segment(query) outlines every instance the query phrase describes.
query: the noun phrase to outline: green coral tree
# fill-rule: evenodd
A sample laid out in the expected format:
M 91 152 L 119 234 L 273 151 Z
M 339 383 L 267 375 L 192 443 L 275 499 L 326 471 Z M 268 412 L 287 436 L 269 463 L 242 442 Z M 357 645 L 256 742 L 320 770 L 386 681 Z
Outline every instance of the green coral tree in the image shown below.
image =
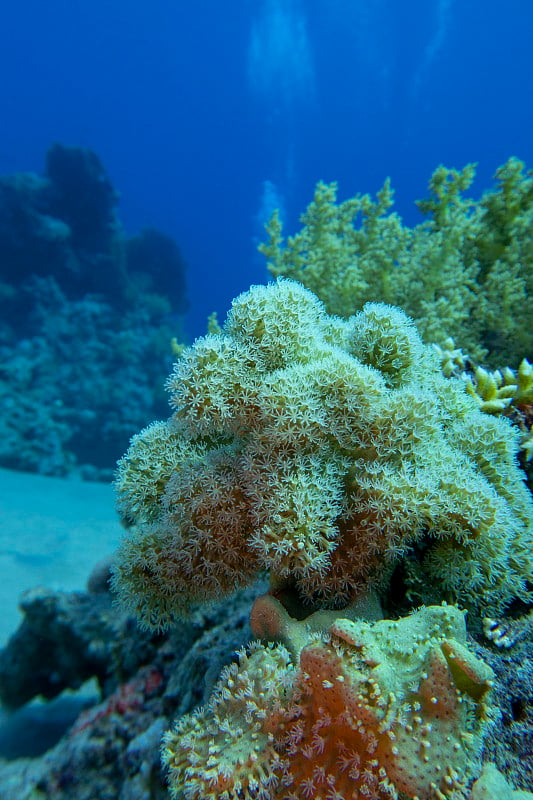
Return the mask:
M 425 341 L 441 343 L 449 336 L 476 360 L 487 360 L 489 364 L 517 366 L 522 357 L 533 357 L 533 329 L 531 325 L 531 299 L 533 295 L 533 176 L 518 159 L 512 158 L 495 172 L 497 187 L 487 192 L 477 201 L 464 197 L 475 177 L 475 164 L 470 164 L 460 171 L 438 167 L 429 181 L 429 197 L 417 204 L 428 219 L 413 228 L 404 225 L 398 214 L 392 211 L 393 193 L 388 179 L 374 201 L 367 193 L 337 203 L 337 184 L 318 183 L 313 200 L 301 218 L 303 228 L 285 241 L 279 214 L 275 212 L 267 227 L 268 242 L 260 246 L 272 275 L 297 279 L 320 297 L 329 312 L 346 318 L 372 300 L 398 305 L 412 317 Z

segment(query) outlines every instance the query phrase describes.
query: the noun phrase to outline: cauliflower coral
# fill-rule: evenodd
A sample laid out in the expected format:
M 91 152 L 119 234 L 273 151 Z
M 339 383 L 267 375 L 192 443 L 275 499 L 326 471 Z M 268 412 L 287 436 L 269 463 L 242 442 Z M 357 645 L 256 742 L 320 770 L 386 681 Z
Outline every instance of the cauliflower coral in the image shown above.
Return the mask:
M 221 332 L 202 337 L 180 355 L 168 383 L 174 413 L 168 421 L 154 423 L 134 438 L 118 469 L 117 488 L 122 517 L 132 526 L 120 549 L 114 580 L 119 597 L 148 627 L 163 627 L 201 601 L 220 598 L 268 571 L 273 587 L 290 587 L 306 602 L 341 607 L 373 586 L 383 587 L 396 564 L 409 563 L 404 576 L 407 587 L 423 580 L 442 598 L 494 614 L 516 597 L 527 599 L 533 559 L 533 506 L 516 461 L 519 435 L 507 420 L 483 414 L 460 380 L 443 378 L 435 351 L 423 344 L 412 321 L 397 308 L 373 302 L 346 320 L 328 314 L 318 298 L 296 281 L 281 279 L 267 286 L 255 286 L 235 299 Z

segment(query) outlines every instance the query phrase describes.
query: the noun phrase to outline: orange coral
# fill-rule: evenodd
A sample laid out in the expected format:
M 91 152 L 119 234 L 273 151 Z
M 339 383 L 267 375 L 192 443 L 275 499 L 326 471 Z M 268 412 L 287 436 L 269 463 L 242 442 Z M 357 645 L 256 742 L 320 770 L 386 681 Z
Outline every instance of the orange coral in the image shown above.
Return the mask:
M 466 650 L 464 614 L 452 606 L 428 607 L 396 622 L 385 620 L 372 624 L 342 619 L 335 621 L 327 634 L 308 634 L 308 643 L 301 649 L 298 669 L 293 668 L 284 645 L 264 648 L 254 645 L 250 656 L 241 655 L 239 666 L 231 666 L 221 680 L 208 707 L 180 720 L 175 730 L 166 737 L 164 759 L 170 770 L 171 787 L 189 800 L 240 800 L 244 798 L 267 800 L 390 800 L 402 792 L 406 797 L 421 800 L 447 800 L 479 774 L 479 754 L 487 713 L 486 696 L 491 684 L 492 670 Z M 267 602 L 263 619 L 284 637 L 301 639 L 307 623 L 283 620 L 281 608 Z

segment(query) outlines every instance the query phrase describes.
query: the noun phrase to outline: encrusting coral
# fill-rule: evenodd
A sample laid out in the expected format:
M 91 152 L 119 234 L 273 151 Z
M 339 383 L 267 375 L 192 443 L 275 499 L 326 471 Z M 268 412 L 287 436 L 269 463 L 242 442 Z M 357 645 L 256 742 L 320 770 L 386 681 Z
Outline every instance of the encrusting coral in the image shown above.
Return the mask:
M 266 229 L 270 239 L 260 247 L 272 275 L 297 279 L 319 296 L 329 312 L 348 317 L 370 300 L 396 304 L 413 318 L 424 341 L 441 344 L 449 335 L 474 358 L 498 366 L 505 363 L 515 367 L 522 356 L 533 357 L 533 330 L 530 323 L 530 304 L 533 291 L 533 176 L 519 159 L 511 158 L 496 171 L 497 186 L 476 201 L 465 196 L 475 177 L 475 164 L 469 164 L 461 171 L 439 167 L 429 180 L 430 197 L 416 204 L 429 219 L 411 229 L 391 210 L 394 196 L 388 180 L 374 200 L 366 193 L 337 203 L 337 184 L 318 183 L 313 200 L 301 218 L 303 228 L 284 242 L 280 217 L 276 211 Z
M 492 670 L 466 650 L 464 614 L 452 606 L 430 606 L 398 621 L 364 622 L 338 618 L 322 634 L 310 633 L 306 622 L 296 623 L 273 598 L 263 597 L 255 617 L 269 616 L 273 632 L 295 654 L 292 659 L 284 644 L 262 646 L 257 642 L 239 654 L 239 664 L 232 664 L 224 672 L 207 706 L 179 720 L 174 730 L 165 735 L 162 758 L 168 769 L 172 795 L 192 800 L 350 800 L 360 798 L 387 800 L 401 796 L 421 800 L 442 800 L 460 796 L 480 770 L 480 747 L 488 716 L 487 695 L 491 684 Z
M 236 298 L 221 332 L 203 337 L 182 352 L 168 383 L 175 412 L 167 422 L 155 422 L 135 438 L 119 465 L 117 488 L 122 516 L 134 526 L 121 547 L 114 580 L 119 597 L 148 627 L 163 627 L 188 611 L 193 603 L 223 597 L 267 570 L 274 588 L 292 587 L 308 602 L 340 607 L 375 585 L 382 586 L 397 563 L 410 562 L 404 577 L 408 589 L 422 579 L 441 598 L 494 615 L 514 598 L 528 599 L 533 557 L 533 506 L 516 461 L 520 433 L 505 419 L 482 413 L 461 380 L 443 377 L 436 352 L 422 342 L 413 323 L 399 309 L 371 302 L 347 321 L 327 314 L 321 302 L 307 289 L 288 279 L 256 287 Z
M 486 763 L 480 777 L 473 786 L 471 794 L 471 800 L 501 800 L 501 798 L 506 798 L 506 800 L 533 800 L 533 792 L 521 790 L 514 790 L 510 784 L 506 779 L 496 768 L 492 763 Z

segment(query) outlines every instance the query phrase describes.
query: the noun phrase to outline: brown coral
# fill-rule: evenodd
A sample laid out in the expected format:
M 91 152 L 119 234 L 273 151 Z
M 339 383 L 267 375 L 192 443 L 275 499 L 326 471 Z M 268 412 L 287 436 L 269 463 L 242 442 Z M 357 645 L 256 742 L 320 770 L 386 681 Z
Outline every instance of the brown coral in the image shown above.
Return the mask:
M 264 649 L 254 644 L 250 657 L 241 654 L 239 666 L 231 666 L 221 680 L 209 707 L 179 721 L 175 730 L 166 736 L 164 753 L 173 792 L 183 791 L 187 800 L 238 800 L 245 797 L 264 800 L 355 800 L 360 797 L 387 800 L 398 797 L 398 792 L 417 800 L 446 800 L 480 773 L 479 752 L 487 714 L 487 695 L 493 672 L 466 650 L 464 614 L 452 606 L 429 607 L 396 622 L 385 620 L 371 624 L 338 618 L 326 634 L 307 634 L 307 644 L 301 649 L 298 668 L 292 667 L 283 644 Z M 306 624 L 283 619 L 282 610 L 266 605 L 268 623 L 280 636 L 293 640 L 289 648 L 297 653 Z M 301 628 L 294 642 L 294 626 Z

